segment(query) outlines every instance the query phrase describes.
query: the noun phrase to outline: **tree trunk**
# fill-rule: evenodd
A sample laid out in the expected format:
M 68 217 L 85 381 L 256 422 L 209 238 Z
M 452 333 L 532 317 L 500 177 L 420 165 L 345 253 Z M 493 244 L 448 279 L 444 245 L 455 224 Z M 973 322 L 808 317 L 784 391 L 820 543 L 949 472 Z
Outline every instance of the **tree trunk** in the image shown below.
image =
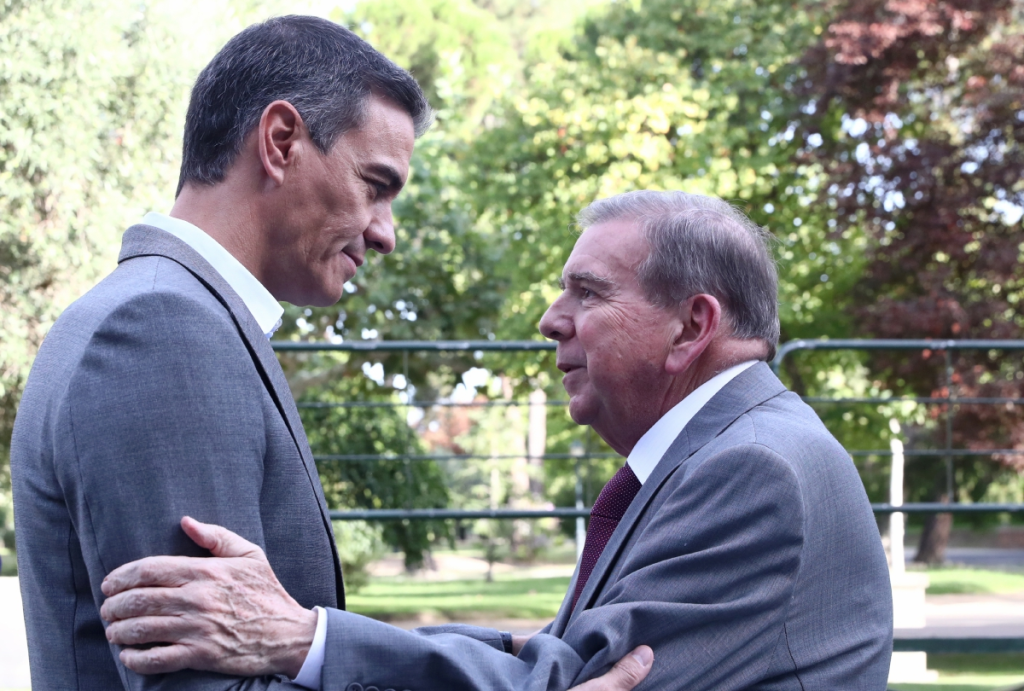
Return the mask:
M 914 562 L 932 565 L 944 564 L 946 550 L 949 542 L 954 516 L 950 513 L 929 514 L 925 522 Z M 949 497 L 944 494 L 939 497 L 940 503 L 948 503 Z

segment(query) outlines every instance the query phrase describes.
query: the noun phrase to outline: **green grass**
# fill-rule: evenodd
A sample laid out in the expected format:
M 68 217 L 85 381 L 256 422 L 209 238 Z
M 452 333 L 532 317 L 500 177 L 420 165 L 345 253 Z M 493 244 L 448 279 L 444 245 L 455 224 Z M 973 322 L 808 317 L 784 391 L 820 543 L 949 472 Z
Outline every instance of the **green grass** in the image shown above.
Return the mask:
M 402 578 L 390 579 L 375 579 L 357 593 L 346 598 L 348 610 L 383 620 L 411 618 L 421 614 L 431 614 L 455 620 L 484 617 L 541 619 L 554 617 L 567 590 L 570 579 L 566 577 L 544 578 L 504 578 L 499 577 L 489 584 L 482 579 L 472 580 L 418 582 Z
M 926 593 L 930 595 L 943 594 L 998 594 L 1024 591 L 1024 574 L 981 569 L 940 567 L 927 569 L 930 583 Z
M 939 681 L 933 684 L 893 684 L 889 687 L 895 691 L 989 691 L 1019 684 L 1024 684 L 1024 653 L 1008 653 L 1006 654 L 929 654 L 928 659 L 928 667 L 939 672 Z

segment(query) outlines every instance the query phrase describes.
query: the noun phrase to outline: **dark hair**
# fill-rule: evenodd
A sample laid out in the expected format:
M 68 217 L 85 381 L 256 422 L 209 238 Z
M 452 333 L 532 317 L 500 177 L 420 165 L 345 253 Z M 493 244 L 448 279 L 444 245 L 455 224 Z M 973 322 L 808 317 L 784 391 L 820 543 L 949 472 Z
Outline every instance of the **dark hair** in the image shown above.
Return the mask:
M 241 149 L 244 138 L 257 126 L 267 105 L 277 100 L 288 101 L 298 110 L 318 150 L 326 154 L 340 135 L 361 124 L 370 93 L 389 99 L 409 113 L 413 120 L 417 137 L 432 123 L 433 113 L 415 79 L 351 31 L 326 19 L 294 15 L 275 18 L 250 26 L 232 38 L 200 73 L 192 91 L 185 124 L 182 162 L 177 194 L 187 182 L 210 185 L 221 181 Z
M 578 223 L 582 229 L 619 218 L 639 223 L 651 250 L 636 272 L 638 280 L 650 302 L 661 307 L 672 307 L 697 294 L 710 294 L 722 303 L 724 314 L 736 338 L 762 340 L 768 347 L 768 361 L 774 357 L 780 334 L 777 288 L 777 270 L 769 248 L 772 236 L 737 209 L 721 199 L 676 191 L 643 191 L 625 193 L 593 202 L 579 213 Z

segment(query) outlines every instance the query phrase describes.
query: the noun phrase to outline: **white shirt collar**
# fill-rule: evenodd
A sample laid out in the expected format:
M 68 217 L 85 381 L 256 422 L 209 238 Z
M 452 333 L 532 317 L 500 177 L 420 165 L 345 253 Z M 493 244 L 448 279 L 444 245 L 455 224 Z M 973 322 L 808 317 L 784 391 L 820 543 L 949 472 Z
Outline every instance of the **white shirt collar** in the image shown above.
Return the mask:
M 284 311 L 280 304 L 269 292 L 243 265 L 212 237 L 196 226 L 186 221 L 151 211 L 143 218 L 142 223 L 168 232 L 187 244 L 207 261 L 228 284 L 245 304 L 261 329 L 270 338 L 280 325 L 282 316 Z
M 642 485 L 650 475 L 670 446 L 696 414 L 723 388 L 738 375 L 759 361 L 752 360 L 734 366 L 716 375 L 693 391 L 656 422 L 639 440 L 627 458 L 627 463 L 634 472 Z

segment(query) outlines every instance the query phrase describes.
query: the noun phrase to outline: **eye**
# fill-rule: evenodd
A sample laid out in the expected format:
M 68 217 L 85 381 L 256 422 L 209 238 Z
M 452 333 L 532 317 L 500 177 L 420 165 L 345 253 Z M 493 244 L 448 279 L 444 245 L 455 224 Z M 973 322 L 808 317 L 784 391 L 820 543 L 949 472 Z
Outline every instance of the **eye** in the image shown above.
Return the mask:
M 581 297 L 585 299 L 593 296 L 594 294 L 591 289 L 584 287 L 580 287 L 580 293 Z
M 385 183 L 379 181 L 367 179 L 369 190 L 371 200 L 375 200 L 387 193 L 389 186 Z

